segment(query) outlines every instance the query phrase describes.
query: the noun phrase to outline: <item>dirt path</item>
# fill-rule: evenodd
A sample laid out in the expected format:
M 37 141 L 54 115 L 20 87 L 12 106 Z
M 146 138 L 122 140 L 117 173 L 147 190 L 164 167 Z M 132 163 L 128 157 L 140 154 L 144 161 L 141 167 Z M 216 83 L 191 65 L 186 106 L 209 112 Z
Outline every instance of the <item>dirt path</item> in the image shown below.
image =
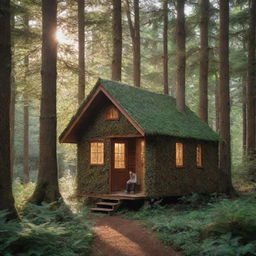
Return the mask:
M 153 233 L 144 227 L 140 226 L 137 221 L 125 219 L 118 216 L 108 216 L 106 217 L 95 217 L 94 220 L 96 223 L 94 229 L 96 236 L 93 242 L 92 248 L 93 248 L 92 256 L 181 256 L 182 254 L 176 252 L 170 247 L 165 247 L 159 240 L 154 237 Z

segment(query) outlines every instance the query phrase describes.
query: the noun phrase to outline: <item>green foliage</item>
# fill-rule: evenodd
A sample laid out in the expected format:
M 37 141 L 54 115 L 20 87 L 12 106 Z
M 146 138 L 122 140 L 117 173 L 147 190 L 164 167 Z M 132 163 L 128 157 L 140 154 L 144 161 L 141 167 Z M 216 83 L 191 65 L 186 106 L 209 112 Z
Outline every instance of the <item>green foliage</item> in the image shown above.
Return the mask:
M 156 231 L 158 237 L 167 245 L 171 245 L 178 249 L 184 251 L 185 255 L 206 256 L 256 255 L 256 234 L 255 199 L 251 198 L 239 199 L 235 200 L 219 199 L 215 196 L 207 200 L 203 197 L 196 195 L 182 199 L 187 204 L 184 208 L 182 204 L 173 206 L 172 208 L 166 207 L 161 207 L 153 208 L 147 207 L 135 213 L 125 213 L 127 217 L 131 218 L 144 220 L 145 225 Z M 194 202 L 202 202 L 199 208 L 194 210 Z M 192 202 L 192 208 L 187 206 L 189 202 Z
M 34 190 L 36 184 L 31 182 L 25 185 L 22 184 L 20 180 L 21 179 L 15 179 L 13 182 L 12 186 L 15 199 L 15 204 L 18 211 L 21 211 L 25 205 L 27 201 L 32 194 Z
M 90 229 L 90 224 L 86 220 L 84 215 L 73 215 L 67 212 L 65 207 L 60 208 L 57 210 L 52 210 L 50 205 L 36 206 L 30 204 L 25 213 L 23 212 L 22 220 L 20 223 L 13 221 L 6 221 L 5 217 L 6 213 L 1 211 L 0 216 L 0 254 L 5 255 L 65 255 L 69 256 L 74 255 L 89 255 L 89 246 L 92 236 Z
M 256 208 L 255 199 L 250 199 L 244 200 L 241 199 L 232 201 L 228 200 L 224 200 L 212 206 L 212 215 L 214 219 L 214 222 L 208 225 L 206 229 L 209 233 L 219 234 L 223 234 L 230 233 L 234 236 L 241 237 L 243 240 L 248 241 L 255 239 L 256 235 L 256 214 L 255 216 Z
M 80 209 L 72 201 L 71 208 L 75 213 L 74 213 L 64 204 L 57 208 L 52 204 L 44 204 L 40 206 L 30 204 L 26 205 L 27 200 L 32 194 L 35 184 L 31 183 L 23 186 L 17 178 L 13 184 L 14 193 L 16 204 L 21 220 L 20 222 L 14 221 L 6 221 L 6 211 L 0 212 L 0 255 L 9 256 L 13 255 L 17 256 L 38 255 L 57 255 L 65 256 L 82 255 L 89 255 L 89 245 L 92 238 L 91 224 L 87 217 L 88 213 L 86 208 Z M 60 179 L 60 187 L 62 191 L 66 191 L 63 194 L 66 202 L 71 202 L 71 196 L 74 191 L 74 177 L 67 175 Z

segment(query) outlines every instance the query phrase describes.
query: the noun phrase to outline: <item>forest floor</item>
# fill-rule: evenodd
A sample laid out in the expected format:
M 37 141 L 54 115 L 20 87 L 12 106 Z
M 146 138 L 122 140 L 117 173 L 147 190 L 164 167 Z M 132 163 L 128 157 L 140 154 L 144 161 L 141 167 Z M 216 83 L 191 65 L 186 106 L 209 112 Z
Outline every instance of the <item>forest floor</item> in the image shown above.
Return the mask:
M 140 225 L 139 221 L 127 219 L 125 219 L 119 216 L 92 216 L 95 223 L 94 230 L 96 236 L 92 243 L 92 256 L 181 256 L 182 254 L 173 250 L 171 247 L 164 246 L 154 235 L 154 233 L 146 228 Z

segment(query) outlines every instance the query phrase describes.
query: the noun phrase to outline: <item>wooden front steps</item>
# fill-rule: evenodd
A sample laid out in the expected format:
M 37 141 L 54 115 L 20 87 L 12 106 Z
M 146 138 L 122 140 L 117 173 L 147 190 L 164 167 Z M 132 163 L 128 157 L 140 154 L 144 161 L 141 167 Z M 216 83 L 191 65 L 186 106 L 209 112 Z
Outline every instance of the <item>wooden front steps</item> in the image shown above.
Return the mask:
M 122 200 L 113 198 L 101 198 L 100 197 L 99 202 L 96 203 L 96 207 L 89 209 L 93 212 L 100 213 L 106 213 L 111 214 L 117 210 L 120 206 L 122 202 Z

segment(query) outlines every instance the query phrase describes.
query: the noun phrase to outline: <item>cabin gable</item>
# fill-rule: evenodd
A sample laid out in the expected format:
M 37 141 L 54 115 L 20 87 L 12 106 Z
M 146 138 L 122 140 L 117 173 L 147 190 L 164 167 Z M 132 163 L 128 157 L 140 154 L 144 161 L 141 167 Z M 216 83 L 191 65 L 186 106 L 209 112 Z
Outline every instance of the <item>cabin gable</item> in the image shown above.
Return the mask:
M 101 103 L 101 105 L 92 113 L 90 118 L 86 125 L 81 132 L 81 139 L 88 138 L 109 137 L 109 136 L 132 135 L 139 135 L 139 133 L 123 114 L 119 111 L 117 109 L 108 99 L 105 99 L 105 101 Z M 118 111 L 119 117 L 117 120 L 107 120 L 106 115 L 106 114 L 111 106 L 112 107 L 116 110 Z

